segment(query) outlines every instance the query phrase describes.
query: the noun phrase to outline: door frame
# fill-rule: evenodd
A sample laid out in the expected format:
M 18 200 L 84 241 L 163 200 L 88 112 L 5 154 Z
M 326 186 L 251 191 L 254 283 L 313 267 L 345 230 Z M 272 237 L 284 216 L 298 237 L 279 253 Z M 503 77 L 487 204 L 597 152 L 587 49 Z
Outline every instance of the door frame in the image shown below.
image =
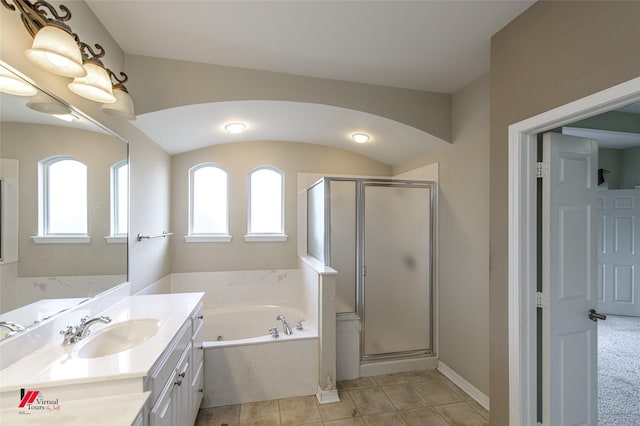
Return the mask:
M 640 101 L 640 77 L 620 84 L 519 122 L 510 125 L 508 129 L 508 177 L 509 181 L 508 200 L 508 320 L 509 360 L 509 424 L 514 425 L 537 425 L 537 406 L 536 291 L 537 269 L 536 246 L 537 237 L 536 210 L 536 184 L 537 134 L 620 107 L 629 103 Z

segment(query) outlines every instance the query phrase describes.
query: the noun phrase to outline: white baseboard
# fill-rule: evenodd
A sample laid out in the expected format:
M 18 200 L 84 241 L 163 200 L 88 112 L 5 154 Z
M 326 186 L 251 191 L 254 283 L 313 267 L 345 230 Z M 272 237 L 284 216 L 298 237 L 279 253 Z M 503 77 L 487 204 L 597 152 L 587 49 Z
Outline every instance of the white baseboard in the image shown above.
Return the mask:
M 439 360 L 437 370 L 440 371 L 445 376 L 469 395 L 483 407 L 488 411 L 490 411 L 490 398 L 470 383 L 448 366 Z
M 317 399 L 320 404 L 326 404 L 331 403 L 340 402 L 338 395 L 338 390 L 322 390 L 319 386 L 316 395 Z

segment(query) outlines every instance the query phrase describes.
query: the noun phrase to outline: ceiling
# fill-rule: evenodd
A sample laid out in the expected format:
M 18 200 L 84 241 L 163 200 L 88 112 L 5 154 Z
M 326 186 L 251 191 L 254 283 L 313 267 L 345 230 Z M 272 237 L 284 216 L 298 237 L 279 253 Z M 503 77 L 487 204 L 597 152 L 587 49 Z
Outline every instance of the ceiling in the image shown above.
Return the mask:
M 322 0 L 300 1 L 228 1 L 86 0 L 87 4 L 124 51 L 133 54 L 279 72 L 418 90 L 453 93 L 490 70 L 490 37 L 535 2 L 529 0 L 471 1 L 334 1 Z M 134 124 L 172 154 L 187 151 L 208 145 L 248 140 L 288 140 L 336 146 L 362 153 L 386 164 L 395 165 L 416 155 L 441 146 L 442 141 L 424 132 L 380 117 L 327 106 L 287 103 L 226 102 L 195 105 L 140 115 Z M 231 137 L 220 131 L 226 117 L 253 122 L 245 134 Z M 363 131 L 372 135 L 372 144 L 365 148 L 347 140 L 353 131 Z

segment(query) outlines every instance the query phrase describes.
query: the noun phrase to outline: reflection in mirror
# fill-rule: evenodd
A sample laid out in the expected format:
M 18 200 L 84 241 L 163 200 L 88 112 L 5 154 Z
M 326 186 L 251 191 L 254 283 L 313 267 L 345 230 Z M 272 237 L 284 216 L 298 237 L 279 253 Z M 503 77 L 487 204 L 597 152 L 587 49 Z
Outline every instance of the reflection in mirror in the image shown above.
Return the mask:
M 23 95 L 0 93 L 0 338 L 16 333 L 127 280 L 128 145 L 108 131 L 47 94 L 34 88 L 19 77 L 17 82 L 32 88 Z M 0 64 L 0 92 L 2 80 L 17 77 Z

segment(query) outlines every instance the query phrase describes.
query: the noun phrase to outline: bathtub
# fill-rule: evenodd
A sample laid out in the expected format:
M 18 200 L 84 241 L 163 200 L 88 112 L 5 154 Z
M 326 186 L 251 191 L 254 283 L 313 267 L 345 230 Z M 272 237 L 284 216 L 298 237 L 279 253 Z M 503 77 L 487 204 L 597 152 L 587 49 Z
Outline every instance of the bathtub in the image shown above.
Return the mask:
M 318 382 L 318 334 L 313 325 L 304 321 L 304 330 L 298 330 L 294 327 L 299 319 L 304 319 L 303 314 L 295 308 L 276 305 L 237 305 L 239 306 L 204 307 L 204 389 L 203 408 L 315 394 Z M 293 330 L 293 335 L 286 335 L 283 330 L 281 321 L 276 320 L 277 315 L 285 315 Z M 279 338 L 273 338 L 269 332 L 270 327 L 278 327 Z

